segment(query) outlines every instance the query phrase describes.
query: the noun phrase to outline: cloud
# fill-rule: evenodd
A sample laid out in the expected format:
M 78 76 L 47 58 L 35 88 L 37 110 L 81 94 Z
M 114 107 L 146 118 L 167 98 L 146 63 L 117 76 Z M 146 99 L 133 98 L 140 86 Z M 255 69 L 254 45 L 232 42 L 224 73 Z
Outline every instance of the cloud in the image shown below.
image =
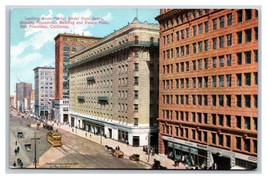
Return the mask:
M 113 14 L 109 13 L 102 18 L 106 21 L 111 21 L 112 19 L 112 15 Z

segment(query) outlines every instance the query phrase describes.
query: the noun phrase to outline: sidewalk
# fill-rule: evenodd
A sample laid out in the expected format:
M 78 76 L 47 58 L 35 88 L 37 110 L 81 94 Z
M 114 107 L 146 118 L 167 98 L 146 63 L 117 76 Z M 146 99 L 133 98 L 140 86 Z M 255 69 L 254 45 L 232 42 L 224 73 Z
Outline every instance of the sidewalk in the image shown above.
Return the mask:
M 58 126 L 55 122 L 54 127 L 54 129 L 58 129 L 59 134 L 60 130 L 64 130 L 84 138 L 86 138 L 89 140 L 102 145 L 104 146 L 107 145 L 113 148 L 114 148 L 119 145 L 120 149 L 120 150 L 124 152 L 124 157 L 127 158 L 133 154 L 139 154 L 140 156 L 139 158 L 142 163 L 146 164 L 148 169 L 150 169 L 153 164 L 155 159 L 161 162 L 161 166 L 163 166 L 167 168 L 168 169 L 186 169 L 184 165 L 180 163 L 179 167 L 175 167 L 174 164 L 173 160 L 172 160 L 168 158 L 164 155 L 156 154 L 154 156 L 150 155 L 149 156 L 143 151 L 143 147 L 137 147 L 127 146 L 126 144 L 116 141 L 112 139 L 106 138 L 102 136 L 91 133 L 80 129 L 72 128 L 67 125 L 59 124 Z

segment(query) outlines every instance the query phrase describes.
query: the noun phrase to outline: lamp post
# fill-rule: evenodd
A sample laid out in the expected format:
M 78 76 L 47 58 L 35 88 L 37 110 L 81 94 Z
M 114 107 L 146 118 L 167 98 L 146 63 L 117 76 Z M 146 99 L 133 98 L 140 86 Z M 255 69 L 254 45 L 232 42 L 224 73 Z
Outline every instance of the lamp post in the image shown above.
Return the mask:
M 35 168 L 37 168 L 36 162 L 37 164 L 37 158 L 36 145 L 36 140 L 40 140 L 40 138 L 36 138 L 36 132 L 34 132 L 34 138 L 31 138 L 31 140 L 34 140 L 34 160 Z
M 147 150 L 148 156 L 148 160 L 147 160 L 149 163 L 150 159 L 150 132 L 149 132 L 147 137 L 148 141 L 148 146 Z

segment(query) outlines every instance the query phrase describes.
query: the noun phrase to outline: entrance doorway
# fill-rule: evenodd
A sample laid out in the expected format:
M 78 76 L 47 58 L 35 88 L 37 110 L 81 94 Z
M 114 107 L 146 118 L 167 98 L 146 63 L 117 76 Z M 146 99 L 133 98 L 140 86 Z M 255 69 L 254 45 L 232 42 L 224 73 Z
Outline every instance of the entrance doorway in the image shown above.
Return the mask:
M 68 114 L 63 114 L 63 122 L 68 122 Z
M 112 129 L 110 128 L 108 128 L 108 130 L 109 134 L 108 132 L 109 136 L 107 137 L 112 138 Z
M 71 127 L 74 127 L 74 119 L 75 118 L 71 117 Z
M 140 144 L 139 143 L 140 141 L 139 136 L 133 136 L 133 146 L 135 147 L 139 147 Z

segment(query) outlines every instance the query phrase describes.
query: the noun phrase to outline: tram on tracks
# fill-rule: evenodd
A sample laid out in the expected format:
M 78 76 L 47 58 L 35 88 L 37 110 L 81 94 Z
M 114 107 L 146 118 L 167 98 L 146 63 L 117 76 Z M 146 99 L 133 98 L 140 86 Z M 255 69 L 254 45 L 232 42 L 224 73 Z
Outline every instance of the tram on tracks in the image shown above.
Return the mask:
M 48 132 L 46 136 L 47 141 L 54 147 L 59 147 L 63 145 L 61 141 L 61 135 L 55 132 L 50 131 L 52 132 Z

